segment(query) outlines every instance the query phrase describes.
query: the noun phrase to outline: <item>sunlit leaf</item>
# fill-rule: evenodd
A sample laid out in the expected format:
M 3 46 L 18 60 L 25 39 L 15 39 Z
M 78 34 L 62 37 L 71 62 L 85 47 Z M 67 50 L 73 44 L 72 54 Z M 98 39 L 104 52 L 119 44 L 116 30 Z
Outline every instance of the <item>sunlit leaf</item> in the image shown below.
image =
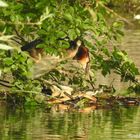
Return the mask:
M 2 74 L 2 70 L 0 70 L 0 78 Z
M 14 49 L 14 48 L 8 45 L 4 44 L 0 44 L 0 49 L 5 50 L 10 50 Z
M 53 17 L 53 14 L 50 14 L 48 7 L 46 7 L 45 12 L 41 15 L 40 19 L 41 20 L 37 23 L 42 24 L 42 22 L 48 18 Z
M 0 7 L 8 7 L 8 4 L 5 2 L 1 0 L 0 1 Z
M 0 35 L 0 40 L 3 41 L 7 41 L 13 37 L 15 36 L 13 35 L 2 35 L 1 37 Z M 5 32 L 5 31 L 4 30 L 4 32 Z

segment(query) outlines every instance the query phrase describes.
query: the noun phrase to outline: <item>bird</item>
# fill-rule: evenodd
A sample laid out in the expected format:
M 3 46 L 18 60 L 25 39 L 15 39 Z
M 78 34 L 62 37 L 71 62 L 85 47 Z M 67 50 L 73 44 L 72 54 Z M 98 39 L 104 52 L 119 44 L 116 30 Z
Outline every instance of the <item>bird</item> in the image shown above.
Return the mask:
M 72 61 L 65 61 L 70 59 L 75 60 L 77 60 L 82 66 L 86 73 L 87 71 L 88 73 L 88 64 L 90 60 L 89 54 L 89 50 L 85 45 L 83 41 L 78 37 L 73 40 L 67 40 L 69 43 L 69 47 L 65 50 L 67 55 L 61 58 L 57 56 L 49 55 L 43 55 L 42 59 L 39 62 L 35 63 L 34 68 L 33 66 L 34 71 L 33 76 L 35 78 L 37 78 L 47 73 L 53 69 L 55 69 L 60 63 L 64 61 L 69 63 L 74 62 Z M 42 43 L 42 40 L 38 39 L 40 40 L 35 40 L 24 46 L 22 48 L 23 51 L 28 51 L 30 55 L 34 58 L 36 58 L 36 54 L 40 53 L 36 47 L 37 44 Z M 64 40 L 63 37 L 62 39 L 58 39 L 60 40 Z
M 73 58 L 76 54 L 77 53 L 79 46 L 80 48 L 81 42 L 78 37 L 76 39 L 69 41 L 69 48 L 66 49 L 67 55 L 68 53 L 67 58 Z
M 73 58 L 73 59 L 78 61 L 82 66 L 85 71 L 89 70 L 88 69 L 88 65 L 90 61 L 89 50 L 84 44 L 83 41 L 82 43 L 78 48 L 78 50 L 76 54 Z
M 39 62 L 41 58 L 42 54 L 43 56 L 44 49 L 42 48 L 37 48 L 36 46 L 44 42 L 43 41 L 43 40 L 39 38 L 40 39 L 36 39 L 28 43 L 27 43 L 23 46 L 21 48 L 22 51 L 27 51 L 29 54 L 33 59 L 34 60 L 36 61 L 34 62 Z
M 85 45 L 83 41 L 82 42 L 78 36 L 77 38 L 72 41 L 69 42 L 70 45 L 69 48 L 66 49 L 66 50 L 68 54 L 68 58 L 72 58 L 73 60 L 77 60 L 82 66 L 85 71 L 89 70 L 88 69 L 88 64 L 90 61 L 89 50 Z

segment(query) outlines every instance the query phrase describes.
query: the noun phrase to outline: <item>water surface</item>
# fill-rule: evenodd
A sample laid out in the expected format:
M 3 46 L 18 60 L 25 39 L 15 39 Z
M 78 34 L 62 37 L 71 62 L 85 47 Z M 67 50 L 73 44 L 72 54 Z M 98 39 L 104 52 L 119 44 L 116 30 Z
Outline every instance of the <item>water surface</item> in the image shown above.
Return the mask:
M 118 140 L 122 139 L 127 140 L 135 140 L 140 139 L 140 107 L 122 107 L 106 110 L 95 110 L 89 113 L 71 112 L 57 112 L 54 110 L 48 110 L 44 108 L 43 109 L 39 107 L 34 107 L 26 109 L 15 109 L 4 106 L 0 106 L 0 139 L 3 140 Z

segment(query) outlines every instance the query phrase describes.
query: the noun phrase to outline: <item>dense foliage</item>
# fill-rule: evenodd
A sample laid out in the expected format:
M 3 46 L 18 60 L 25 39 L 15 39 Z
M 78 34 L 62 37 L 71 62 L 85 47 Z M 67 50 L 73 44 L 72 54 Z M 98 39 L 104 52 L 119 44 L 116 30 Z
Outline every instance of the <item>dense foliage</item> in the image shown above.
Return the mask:
M 105 76 L 113 71 L 121 76 L 122 81 L 128 81 L 137 82 L 134 77 L 139 74 L 138 70 L 135 66 L 133 62 L 129 59 L 126 52 L 119 49 L 114 45 L 116 41 L 120 41 L 120 39 L 123 34 L 122 29 L 123 25 L 122 21 L 113 21 L 108 23 L 105 18 L 110 16 L 111 18 L 112 14 L 106 7 L 108 0 L 40 0 L 42 1 L 34 0 L 5 0 L 5 5 L 1 5 L 0 12 L 0 49 L 1 47 L 0 56 L 0 64 L 1 79 L 6 75 L 11 75 L 10 79 L 10 83 L 12 83 L 12 89 L 8 92 L 16 93 L 15 95 L 20 97 L 21 95 L 27 101 L 36 99 L 40 101 L 43 97 L 38 97 L 38 94 L 41 93 L 42 87 L 42 82 L 39 77 L 39 79 L 31 79 L 33 71 L 31 68 L 34 64 L 27 53 L 21 51 L 20 47 L 33 40 L 37 38 L 41 38 L 45 41 L 37 47 L 44 48 L 46 53 L 52 55 L 63 57 L 65 52 L 64 50 L 70 46 L 68 40 L 59 40 L 59 38 L 68 38 L 73 41 L 76 37 L 80 36 L 90 51 L 91 62 L 90 63 L 90 80 L 84 76 L 79 69 L 70 70 L 70 73 L 74 73 L 74 76 L 69 75 L 54 68 L 47 73 L 44 78 L 48 81 L 52 81 L 57 83 L 61 85 L 65 82 L 65 84 L 74 86 L 80 89 L 86 89 L 90 87 L 96 80 L 96 71 L 101 70 L 103 75 Z M 60 65 L 62 70 L 63 66 L 66 62 L 62 62 Z M 67 71 L 66 67 L 63 69 Z

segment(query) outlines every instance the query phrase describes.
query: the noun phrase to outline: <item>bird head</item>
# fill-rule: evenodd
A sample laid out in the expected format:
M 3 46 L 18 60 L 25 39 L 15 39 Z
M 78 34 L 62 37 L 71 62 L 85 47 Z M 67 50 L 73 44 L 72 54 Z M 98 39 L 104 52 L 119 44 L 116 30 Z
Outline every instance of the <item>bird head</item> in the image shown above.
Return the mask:
M 78 39 L 76 42 L 77 47 L 80 47 L 82 45 L 82 41 Z
M 68 58 L 73 58 L 76 54 L 78 50 L 79 46 L 80 47 L 82 43 L 79 37 L 76 38 L 76 39 L 69 41 L 69 48 L 66 49 L 66 50 L 68 54 Z

